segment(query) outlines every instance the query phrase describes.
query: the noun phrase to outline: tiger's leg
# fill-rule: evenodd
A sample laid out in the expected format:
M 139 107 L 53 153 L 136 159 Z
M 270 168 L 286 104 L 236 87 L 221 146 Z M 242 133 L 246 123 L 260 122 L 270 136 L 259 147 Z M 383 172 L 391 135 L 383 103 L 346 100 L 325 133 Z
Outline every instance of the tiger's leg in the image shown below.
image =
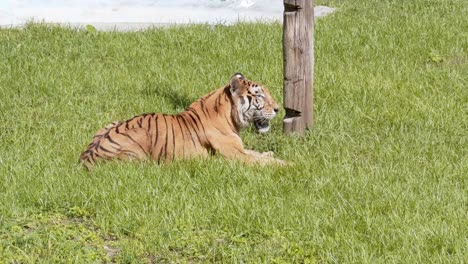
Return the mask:
M 134 128 L 121 133 L 117 133 L 112 137 L 114 142 L 108 142 L 113 145 L 113 147 L 116 151 L 114 156 L 117 158 L 126 160 L 131 159 L 145 159 L 150 155 L 151 139 L 149 132 L 145 129 L 141 128 Z
M 121 123 L 114 122 L 98 130 L 93 137 L 93 139 L 86 150 L 80 155 L 80 163 L 84 165 L 90 171 L 97 160 L 107 160 L 115 158 L 124 159 L 143 159 L 150 155 L 151 138 L 148 131 L 142 128 L 135 128 L 119 132 L 115 127 Z
M 270 151 L 264 152 L 259 152 L 252 150 L 245 149 L 245 152 L 250 155 L 257 156 L 273 157 L 274 156 L 274 152 Z
M 272 157 L 271 158 L 270 153 L 260 153 L 252 150 L 248 150 L 244 149 L 241 138 L 234 134 L 229 137 L 216 137 L 217 140 L 210 140 L 211 146 L 223 156 L 230 159 L 237 159 L 249 164 L 256 164 L 265 165 L 269 164 L 286 165 L 286 162 Z M 217 142 L 222 141 L 222 144 Z
M 139 128 L 135 128 L 120 132 L 115 130 L 111 130 L 107 133 L 99 138 L 97 142 L 90 144 L 91 148 L 84 152 L 81 156 L 81 160 L 84 161 L 89 170 L 97 160 L 103 159 L 107 160 L 115 158 L 124 159 L 143 159 L 150 155 L 151 138 L 148 131 L 145 129 Z
M 282 160 L 274 158 L 273 155 L 274 154 L 272 151 L 264 152 L 260 153 L 253 150 L 244 149 L 245 153 L 246 153 L 250 156 L 256 157 L 254 158 L 259 161 L 258 162 L 258 163 L 263 164 L 269 164 L 286 165 L 286 162 Z
M 91 142 L 88 146 L 87 150 L 83 152 L 80 156 L 80 163 L 84 165 L 89 170 L 91 170 L 96 160 L 103 157 L 104 156 L 100 151 L 102 150 L 94 148 L 98 142 L 102 141 L 105 136 L 111 129 L 119 124 L 120 123 L 116 121 L 110 124 L 109 124 L 105 127 L 100 129 L 94 134 Z

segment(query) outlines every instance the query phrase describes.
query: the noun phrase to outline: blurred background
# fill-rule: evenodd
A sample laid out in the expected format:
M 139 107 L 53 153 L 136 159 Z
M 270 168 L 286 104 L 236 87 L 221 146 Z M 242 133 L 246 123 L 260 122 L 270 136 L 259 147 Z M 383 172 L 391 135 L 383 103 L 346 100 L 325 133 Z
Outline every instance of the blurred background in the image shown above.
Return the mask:
M 37 22 L 66 23 L 165 23 L 171 24 L 190 23 L 231 24 L 240 21 L 271 20 L 281 20 L 283 7 L 282 1 L 274 0 L 160 0 L 72 0 L 65 1 L 58 0 L 0 0 L 0 24 L 5 26 L 22 24 L 33 20 Z
M 122 29 L 128 29 L 148 26 L 152 24 L 178 24 L 197 23 L 220 24 L 231 24 L 240 21 L 278 21 L 282 20 L 283 2 L 279 0 L 160 0 L 70 0 L 66 1 L 58 0 L 0 0 L 0 26 L 19 26 L 30 21 L 51 23 L 78 24 L 90 24 L 102 29 L 111 26 L 116 26 Z M 316 16 L 321 16 L 333 11 L 331 8 L 319 7 L 316 11 Z

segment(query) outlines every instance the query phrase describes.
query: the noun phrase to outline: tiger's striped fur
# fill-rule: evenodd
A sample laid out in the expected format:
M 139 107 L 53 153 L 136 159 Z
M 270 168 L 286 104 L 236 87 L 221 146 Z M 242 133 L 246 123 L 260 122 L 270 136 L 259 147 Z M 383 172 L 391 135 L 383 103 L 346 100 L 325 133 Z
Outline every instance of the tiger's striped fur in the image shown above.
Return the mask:
M 226 158 L 239 159 L 247 163 L 270 164 L 284 164 L 283 161 L 273 158 L 271 152 L 261 153 L 244 149 L 242 141 L 239 135 L 239 131 L 253 123 L 260 132 L 265 133 L 269 128 L 269 121 L 276 116 L 279 107 L 266 88 L 259 84 L 246 79 L 242 74 L 237 73 L 231 79 L 229 84 L 214 91 L 192 103 L 185 111 L 175 115 L 170 115 L 153 113 L 140 115 L 123 122 L 115 122 L 97 131 L 88 147 L 80 156 L 81 161 L 89 170 L 99 159 L 144 159 L 149 157 L 154 160 L 163 161 L 173 160 L 177 158 L 188 158 L 219 153 Z

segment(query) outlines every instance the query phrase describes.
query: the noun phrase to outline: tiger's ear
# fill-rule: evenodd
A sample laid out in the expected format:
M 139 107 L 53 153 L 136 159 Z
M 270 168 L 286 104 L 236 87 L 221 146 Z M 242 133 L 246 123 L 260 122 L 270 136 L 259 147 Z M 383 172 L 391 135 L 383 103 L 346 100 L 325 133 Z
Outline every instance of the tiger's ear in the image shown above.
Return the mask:
M 235 73 L 232 77 L 232 78 L 237 77 L 239 79 L 245 79 L 245 77 L 240 73 L 239 72 Z
M 230 82 L 230 86 L 231 94 L 238 93 L 239 93 L 240 90 L 242 86 L 242 82 L 241 84 L 240 80 L 245 80 L 245 77 L 240 73 L 235 73 L 231 78 Z

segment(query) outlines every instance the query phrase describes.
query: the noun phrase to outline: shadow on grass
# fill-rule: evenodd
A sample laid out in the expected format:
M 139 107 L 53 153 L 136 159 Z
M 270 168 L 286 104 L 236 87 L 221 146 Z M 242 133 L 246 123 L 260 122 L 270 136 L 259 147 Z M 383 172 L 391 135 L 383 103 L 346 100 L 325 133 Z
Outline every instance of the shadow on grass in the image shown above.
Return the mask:
M 180 87 L 174 86 L 174 84 L 169 84 L 163 81 L 164 82 L 156 82 L 151 84 L 147 86 L 145 93 L 148 96 L 155 96 L 159 100 L 161 99 L 170 103 L 173 109 L 185 109 L 199 97 L 190 96 L 187 92 L 187 90 Z

